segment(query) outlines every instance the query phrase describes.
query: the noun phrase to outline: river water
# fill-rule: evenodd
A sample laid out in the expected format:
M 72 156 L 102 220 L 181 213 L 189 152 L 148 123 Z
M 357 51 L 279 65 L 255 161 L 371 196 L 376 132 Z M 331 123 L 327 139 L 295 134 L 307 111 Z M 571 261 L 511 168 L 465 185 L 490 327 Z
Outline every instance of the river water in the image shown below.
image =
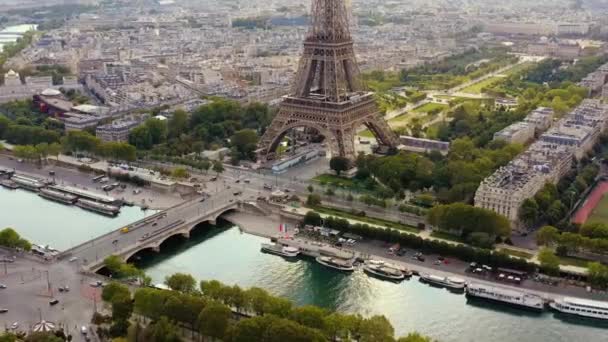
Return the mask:
M 265 239 L 243 233 L 237 228 L 225 222 L 217 227 L 203 225 L 193 231 L 189 241 L 178 237 L 165 242 L 160 254 L 143 254 L 139 264 L 159 284 L 166 276 L 176 272 L 187 272 L 199 279 L 216 279 L 228 284 L 237 284 L 243 287 L 259 286 L 274 294 L 286 297 L 299 304 L 313 304 L 350 313 L 359 313 L 363 315 L 384 314 L 389 318 L 399 336 L 415 330 L 444 342 L 494 341 L 505 342 L 565 342 L 576 341 L 593 342 L 608 341 L 608 325 L 560 316 L 548 312 L 537 315 L 495 304 L 467 302 L 466 297 L 422 284 L 415 278 L 398 284 L 371 278 L 360 271 L 350 274 L 343 274 L 321 266 L 309 258 L 292 261 L 259 252 L 260 245 Z M 138 208 L 124 208 L 120 216 L 113 219 L 43 199 L 32 193 L 0 189 L 0 227 L 11 226 L 30 239 L 51 244 L 60 249 L 136 220 L 144 215 Z

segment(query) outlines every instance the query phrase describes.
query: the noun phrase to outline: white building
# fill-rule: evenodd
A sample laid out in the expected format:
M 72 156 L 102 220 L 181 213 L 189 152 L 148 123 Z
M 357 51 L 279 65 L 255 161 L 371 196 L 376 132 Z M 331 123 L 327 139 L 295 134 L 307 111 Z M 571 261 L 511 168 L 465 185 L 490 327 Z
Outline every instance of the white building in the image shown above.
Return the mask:
M 525 144 L 529 141 L 534 138 L 535 130 L 535 126 L 532 125 L 526 122 L 517 122 L 508 126 L 502 130 L 494 134 L 494 140 L 503 140 L 509 143 L 515 144 Z

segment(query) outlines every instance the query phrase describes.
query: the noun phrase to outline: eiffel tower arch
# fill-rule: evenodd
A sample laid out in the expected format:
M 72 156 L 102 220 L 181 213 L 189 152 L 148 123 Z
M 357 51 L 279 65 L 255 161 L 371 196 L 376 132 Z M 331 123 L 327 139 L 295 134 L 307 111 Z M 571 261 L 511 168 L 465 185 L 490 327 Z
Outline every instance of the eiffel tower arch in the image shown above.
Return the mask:
M 311 11 L 311 27 L 304 42 L 304 51 L 300 61 L 294 84 L 290 95 L 284 98 L 277 115 L 261 139 L 259 145 L 259 160 L 266 161 L 274 159 L 276 149 L 281 140 L 289 130 L 298 127 L 307 127 L 316 129 L 320 134 L 324 135 L 332 156 L 341 156 L 354 160 L 355 154 L 354 141 L 358 128 L 364 125 L 369 128 L 381 145 L 392 147 L 398 146 L 398 139 L 384 120 L 375 102 L 372 92 L 364 90 L 360 79 L 351 36 L 345 0 L 313 0 Z

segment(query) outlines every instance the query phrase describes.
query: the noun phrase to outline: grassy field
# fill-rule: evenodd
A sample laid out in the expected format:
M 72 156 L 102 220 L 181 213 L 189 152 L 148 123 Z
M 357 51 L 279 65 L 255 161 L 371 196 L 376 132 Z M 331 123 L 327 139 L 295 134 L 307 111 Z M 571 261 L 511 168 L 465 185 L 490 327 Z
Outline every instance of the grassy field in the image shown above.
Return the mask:
M 432 237 L 436 238 L 455 242 L 460 243 L 465 243 L 465 242 L 461 237 L 447 233 L 439 231 L 434 231 L 429 235 Z
M 593 210 L 589 218 L 588 217 L 587 223 L 592 222 L 608 223 L 608 197 L 605 193 L 604 195 L 598 204 Z
M 533 255 L 533 254 L 517 250 L 510 249 L 506 248 L 502 248 L 500 251 L 510 255 L 511 256 L 526 259 L 532 259 Z
M 359 216 L 352 213 L 332 208 L 320 206 L 309 207 L 311 209 L 318 213 L 362 222 L 370 224 L 398 230 L 407 232 L 418 233 L 421 231 L 415 227 L 395 222 L 364 216 Z
M 340 177 L 333 175 L 325 174 L 321 174 L 323 175 L 316 176 L 313 180 L 318 182 L 321 183 L 333 184 L 340 187 L 353 187 L 357 184 L 351 179 Z
M 428 113 L 432 111 L 439 110 L 443 111 L 444 110 L 448 108 L 449 106 L 445 104 L 433 103 L 428 103 L 414 109 L 413 111 L 417 113 Z
M 560 264 L 563 265 L 573 266 L 585 268 L 587 267 L 590 261 L 572 257 L 565 257 L 561 256 L 559 257 L 560 261 Z
M 461 92 L 465 93 L 476 94 L 481 94 L 483 88 L 493 85 L 498 82 L 504 79 L 503 77 L 493 76 L 495 77 L 490 77 L 484 80 L 474 84 L 461 90 Z

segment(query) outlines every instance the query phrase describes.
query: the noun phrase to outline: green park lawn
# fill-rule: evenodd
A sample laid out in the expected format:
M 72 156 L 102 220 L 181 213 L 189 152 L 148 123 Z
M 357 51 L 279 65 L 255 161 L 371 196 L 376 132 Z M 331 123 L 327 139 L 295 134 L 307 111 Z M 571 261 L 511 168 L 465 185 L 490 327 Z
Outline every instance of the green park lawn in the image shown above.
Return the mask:
M 593 210 L 590 216 L 587 221 L 588 222 L 593 222 L 608 223 L 608 196 L 604 195 L 598 204 Z
M 417 113 L 428 113 L 436 110 L 440 110 L 442 111 L 448 108 L 449 106 L 445 104 L 433 103 L 428 103 L 414 109 L 413 111 Z
M 359 216 L 352 213 L 332 208 L 325 207 L 321 206 L 313 206 L 309 208 L 318 213 L 332 216 L 347 219 L 354 220 L 377 226 L 381 226 L 386 228 L 398 230 L 406 232 L 417 233 L 421 231 L 415 227 L 391 221 L 379 219 L 371 217 L 365 216 Z
M 350 188 L 355 187 L 355 181 L 351 179 L 340 177 L 334 175 L 326 174 L 321 174 L 323 175 L 316 176 L 313 180 L 320 183 L 331 184 L 332 184 L 339 187 Z
M 489 86 L 491 86 L 495 84 L 504 79 L 503 77 L 493 76 L 495 77 L 490 77 L 484 80 L 477 83 L 471 85 L 461 90 L 462 93 L 479 94 L 481 94 L 482 90 L 483 89 Z
M 517 250 L 510 249 L 506 248 L 502 248 L 500 251 L 510 255 L 511 256 L 526 259 L 532 259 L 533 255 L 533 254 Z

